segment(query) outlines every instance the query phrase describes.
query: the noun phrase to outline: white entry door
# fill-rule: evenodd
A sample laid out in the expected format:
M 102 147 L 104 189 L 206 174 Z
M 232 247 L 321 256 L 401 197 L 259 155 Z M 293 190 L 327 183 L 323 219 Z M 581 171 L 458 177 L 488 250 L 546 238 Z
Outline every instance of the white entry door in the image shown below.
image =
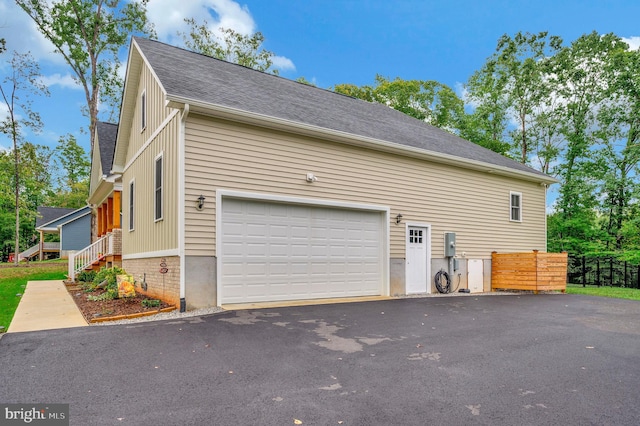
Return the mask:
M 420 226 L 409 226 L 407 230 L 406 239 L 406 294 L 430 292 L 430 286 L 428 286 L 428 242 L 429 228 Z

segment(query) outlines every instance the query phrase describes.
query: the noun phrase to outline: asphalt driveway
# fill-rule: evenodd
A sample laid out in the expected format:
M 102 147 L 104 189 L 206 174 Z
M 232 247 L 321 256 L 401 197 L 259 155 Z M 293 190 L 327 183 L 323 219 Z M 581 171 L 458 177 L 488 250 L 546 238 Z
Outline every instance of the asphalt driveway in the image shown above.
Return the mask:
M 639 302 L 568 295 L 524 295 L 516 296 L 454 296 L 230 312 L 175 321 L 9 334 L 0 338 L 0 403 L 69 403 L 71 425 L 292 425 L 298 420 L 304 425 L 467 425 L 638 425 L 640 417 L 640 306 Z

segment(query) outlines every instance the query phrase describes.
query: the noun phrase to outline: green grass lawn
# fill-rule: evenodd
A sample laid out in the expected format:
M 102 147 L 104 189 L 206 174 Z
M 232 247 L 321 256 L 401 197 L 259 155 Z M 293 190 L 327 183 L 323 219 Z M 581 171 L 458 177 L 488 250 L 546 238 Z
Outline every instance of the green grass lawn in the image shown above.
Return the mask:
M 0 332 L 6 332 L 17 308 L 20 298 L 15 294 L 22 294 L 28 281 L 41 280 L 50 280 L 65 279 L 67 271 L 66 262 L 54 262 L 47 261 L 43 262 L 31 262 L 29 266 L 9 267 L 0 268 L 0 326 L 5 327 Z
M 599 287 L 595 286 L 589 286 L 583 287 L 579 284 L 567 284 L 566 293 L 571 294 L 576 294 L 596 296 L 615 298 L 636 300 L 640 300 L 640 289 L 604 286 Z

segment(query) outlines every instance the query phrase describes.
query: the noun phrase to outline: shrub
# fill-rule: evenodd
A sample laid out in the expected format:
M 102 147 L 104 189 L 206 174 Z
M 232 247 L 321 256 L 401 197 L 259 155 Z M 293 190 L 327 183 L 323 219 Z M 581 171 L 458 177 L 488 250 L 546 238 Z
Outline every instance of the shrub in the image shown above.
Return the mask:
M 106 280 L 107 284 L 104 290 L 109 290 L 113 289 L 117 297 L 117 275 L 125 274 L 125 271 L 121 268 L 115 266 L 111 268 L 102 268 L 95 276 L 93 282 L 94 286 L 97 286 L 101 283 Z
M 84 292 L 91 292 L 96 290 L 97 286 L 93 281 L 89 281 L 91 282 L 83 282 L 82 284 L 82 288 Z
M 160 305 L 160 300 L 156 299 L 143 299 L 141 303 L 143 307 L 159 307 Z
M 87 296 L 87 300 L 92 301 L 101 301 L 112 300 L 117 298 L 118 294 L 117 290 L 109 289 L 108 290 L 101 294 L 96 296 L 92 295 Z
M 96 274 L 96 272 L 92 270 L 87 270 L 89 271 L 82 271 L 76 275 L 76 281 L 84 283 L 93 282 L 95 278 Z

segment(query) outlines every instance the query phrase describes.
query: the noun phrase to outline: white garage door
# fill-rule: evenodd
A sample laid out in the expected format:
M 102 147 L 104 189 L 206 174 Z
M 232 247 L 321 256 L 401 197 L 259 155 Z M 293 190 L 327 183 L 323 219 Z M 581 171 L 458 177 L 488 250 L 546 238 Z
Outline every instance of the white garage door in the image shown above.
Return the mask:
M 222 203 L 220 258 L 221 303 L 233 303 L 378 295 L 382 294 L 385 256 L 384 243 L 384 213 L 380 212 L 231 199 L 225 198 Z

